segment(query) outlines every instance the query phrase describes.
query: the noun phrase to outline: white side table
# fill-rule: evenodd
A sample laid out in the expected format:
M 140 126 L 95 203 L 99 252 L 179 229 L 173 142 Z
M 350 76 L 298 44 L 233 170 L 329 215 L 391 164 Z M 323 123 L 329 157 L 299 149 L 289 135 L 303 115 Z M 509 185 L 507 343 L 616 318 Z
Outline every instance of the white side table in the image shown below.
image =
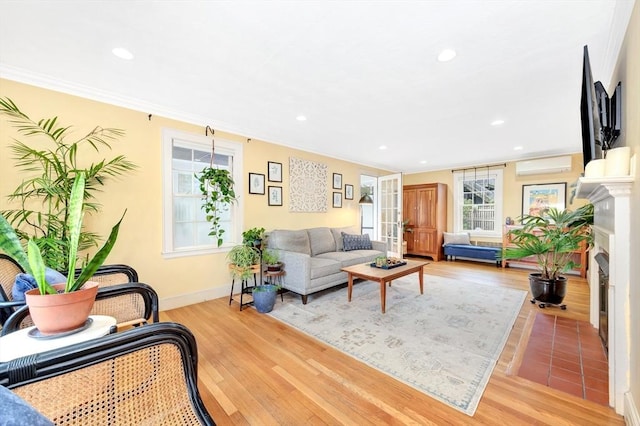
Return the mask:
M 82 342 L 106 335 L 110 332 L 111 328 L 116 325 L 116 319 L 109 316 L 93 315 L 89 317 L 92 319 L 91 324 L 85 329 L 76 333 L 56 338 L 36 338 L 29 335 L 34 326 L 16 331 L 7 335 L 0 337 L 0 362 L 7 362 L 17 358 L 58 348 Z

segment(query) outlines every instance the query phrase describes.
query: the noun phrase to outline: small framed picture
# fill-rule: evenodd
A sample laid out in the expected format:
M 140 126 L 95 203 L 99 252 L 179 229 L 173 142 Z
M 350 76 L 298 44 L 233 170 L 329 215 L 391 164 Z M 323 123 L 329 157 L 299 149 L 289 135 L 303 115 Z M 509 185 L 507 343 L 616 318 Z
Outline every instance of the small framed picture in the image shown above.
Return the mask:
M 340 192 L 333 192 L 333 202 L 332 206 L 335 208 L 341 208 L 342 206 L 342 193 Z
M 265 195 L 265 174 L 253 173 L 249 172 L 249 194 L 256 194 Z
M 282 182 L 282 163 L 268 161 L 268 181 L 271 182 Z
M 354 198 L 354 192 L 353 194 L 354 189 L 353 185 L 347 184 L 345 184 L 345 199 L 348 200 L 353 200 Z
M 342 174 L 337 173 L 333 173 L 333 189 L 342 189 Z
M 271 206 L 281 206 L 283 205 L 282 200 L 282 187 L 278 186 L 269 186 L 268 189 L 268 205 Z

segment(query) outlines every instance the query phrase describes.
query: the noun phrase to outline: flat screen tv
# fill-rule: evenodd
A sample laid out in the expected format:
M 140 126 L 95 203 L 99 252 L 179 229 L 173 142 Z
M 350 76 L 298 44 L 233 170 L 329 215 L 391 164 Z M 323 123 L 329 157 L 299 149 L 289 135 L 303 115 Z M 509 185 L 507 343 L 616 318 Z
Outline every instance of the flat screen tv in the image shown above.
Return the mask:
M 597 96 L 591 70 L 588 51 L 588 47 L 584 45 L 583 54 L 583 63 L 582 84 L 580 108 L 581 114 L 582 142 L 584 167 L 590 160 L 602 158 L 602 150 L 601 129 Z

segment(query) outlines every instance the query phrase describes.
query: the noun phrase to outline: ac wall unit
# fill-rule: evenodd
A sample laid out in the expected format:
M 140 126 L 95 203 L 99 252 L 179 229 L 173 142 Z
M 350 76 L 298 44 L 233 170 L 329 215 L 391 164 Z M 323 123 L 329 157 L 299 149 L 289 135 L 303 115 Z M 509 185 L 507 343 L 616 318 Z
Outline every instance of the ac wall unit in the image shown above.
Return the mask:
M 516 162 L 516 175 L 550 174 L 571 171 L 571 156 L 561 156 L 559 157 L 553 157 L 530 160 L 525 160 Z

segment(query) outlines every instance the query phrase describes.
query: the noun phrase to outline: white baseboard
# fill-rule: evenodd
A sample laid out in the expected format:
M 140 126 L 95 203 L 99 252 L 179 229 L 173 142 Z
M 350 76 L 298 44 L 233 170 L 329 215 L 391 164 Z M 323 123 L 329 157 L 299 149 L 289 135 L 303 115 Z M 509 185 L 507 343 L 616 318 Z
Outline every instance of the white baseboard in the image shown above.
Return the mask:
M 173 309 L 214 299 L 229 295 L 229 288 L 226 286 L 222 286 L 211 289 L 164 298 L 159 300 L 160 311 Z
M 624 417 L 626 425 L 633 426 L 640 426 L 640 414 L 638 408 L 635 404 L 634 399 L 630 391 L 624 394 Z

